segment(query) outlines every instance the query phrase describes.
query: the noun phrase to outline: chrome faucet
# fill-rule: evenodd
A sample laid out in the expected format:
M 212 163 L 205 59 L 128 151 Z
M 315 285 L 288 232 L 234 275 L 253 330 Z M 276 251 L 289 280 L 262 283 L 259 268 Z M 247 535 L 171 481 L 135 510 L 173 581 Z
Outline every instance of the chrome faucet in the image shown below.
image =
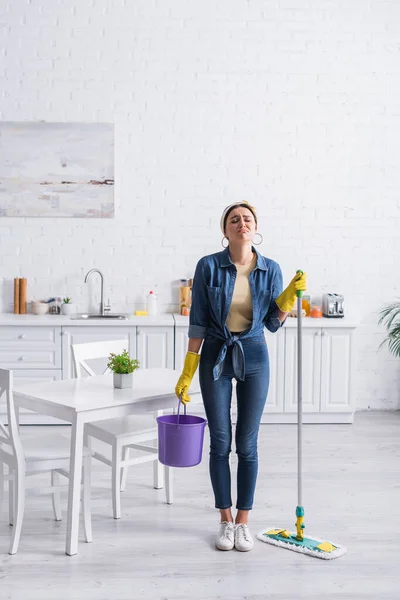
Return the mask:
M 103 275 L 101 271 L 97 269 L 92 269 L 86 274 L 84 282 L 87 283 L 87 281 L 89 277 L 92 273 L 97 273 L 100 275 L 101 281 L 101 293 L 100 310 L 100 314 L 103 316 L 107 310 L 108 313 L 110 309 L 110 305 L 105 306 L 104 303 L 104 279 Z

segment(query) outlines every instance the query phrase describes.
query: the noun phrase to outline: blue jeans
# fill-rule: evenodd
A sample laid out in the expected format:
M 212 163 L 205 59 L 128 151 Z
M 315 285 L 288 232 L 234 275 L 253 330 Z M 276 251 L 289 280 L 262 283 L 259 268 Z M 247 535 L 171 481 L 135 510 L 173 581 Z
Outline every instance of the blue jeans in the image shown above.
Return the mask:
M 237 509 L 248 510 L 252 509 L 258 470 L 258 460 L 257 443 L 259 427 L 269 387 L 269 359 L 264 334 L 242 340 L 245 359 L 245 381 L 237 381 L 237 418 L 235 436 L 236 452 L 238 456 L 237 485 Z M 215 382 L 213 378 L 213 368 L 223 341 L 207 335 L 202 348 L 199 371 L 201 388 L 210 434 L 210 475 L 215 498 L 215 508 L 226 509 L 232 507 L 231 488 L 231 476 L 229 458 L 232 443 L 231 404 L 233 371 L 232 360 L 232 347 L 228 348 L 222 373 Z

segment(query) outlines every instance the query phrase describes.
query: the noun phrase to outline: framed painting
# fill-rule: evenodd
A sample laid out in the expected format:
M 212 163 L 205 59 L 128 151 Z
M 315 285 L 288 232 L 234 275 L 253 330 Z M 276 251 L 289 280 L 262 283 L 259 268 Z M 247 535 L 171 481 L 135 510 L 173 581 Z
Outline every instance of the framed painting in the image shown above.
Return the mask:
M 0 122 L 0 217 L 61 217 L 84 218 L 114 218 L 114 124 L 98 123 L 7 122 Z

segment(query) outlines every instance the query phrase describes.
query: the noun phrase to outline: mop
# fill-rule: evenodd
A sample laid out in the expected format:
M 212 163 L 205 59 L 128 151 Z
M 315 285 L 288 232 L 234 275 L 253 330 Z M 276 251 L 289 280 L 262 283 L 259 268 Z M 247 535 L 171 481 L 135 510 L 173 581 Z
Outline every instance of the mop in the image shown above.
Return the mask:
M 298 421 L 297 425 L 298 439 L 298 504 L 296 508 L 296 534 L 286 529 L 274 527 L 265 528 L 257 534 L 257 538 L 262 541 L 267 543 L 285 548 L 289 550 L 306 554 L 323 559 L 334 559 L 339 557 L 346 553 L 346 548 L 338 544 L 313 537 L 304 537 L 305 526 L 304 521 L 304 509 L 302 505 L 302 301 L 301 299 L 303 292 L 298 290 L 297 295 L 297 348 L 298 370 L 297 376 L 298 392 Z

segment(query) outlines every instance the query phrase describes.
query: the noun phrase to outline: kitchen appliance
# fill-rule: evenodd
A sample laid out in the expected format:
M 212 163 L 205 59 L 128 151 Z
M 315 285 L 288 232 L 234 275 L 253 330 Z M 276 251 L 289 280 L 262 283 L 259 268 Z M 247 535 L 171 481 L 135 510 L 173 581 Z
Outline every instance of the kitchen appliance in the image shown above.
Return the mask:
M 344 317 L 344 299 L 343 295 L 334 293 L 327 293 L 323 294 L 322 301 L 322 312 L 324 317 L 333 318 L 339 318 Z

